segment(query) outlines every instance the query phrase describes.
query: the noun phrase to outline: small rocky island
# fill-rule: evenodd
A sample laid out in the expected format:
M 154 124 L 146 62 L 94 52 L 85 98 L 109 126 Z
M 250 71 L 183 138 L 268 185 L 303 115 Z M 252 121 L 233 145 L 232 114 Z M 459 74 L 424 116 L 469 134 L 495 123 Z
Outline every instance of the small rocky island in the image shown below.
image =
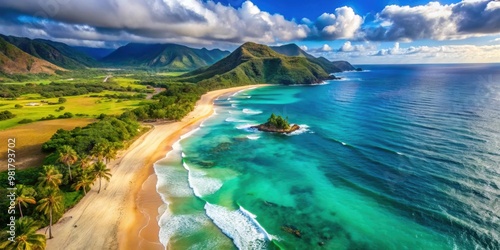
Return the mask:
M 267 121 L 266 123 L 251 127 L 260 130 L 258 131 L 271 132 L 280 133 L 285 134 L 289 134 L 301 128 L 296 124 L 295 124 L 291 126 L 289 122 L 284 118 L 280 116 L 277 116 L 273 113 Z

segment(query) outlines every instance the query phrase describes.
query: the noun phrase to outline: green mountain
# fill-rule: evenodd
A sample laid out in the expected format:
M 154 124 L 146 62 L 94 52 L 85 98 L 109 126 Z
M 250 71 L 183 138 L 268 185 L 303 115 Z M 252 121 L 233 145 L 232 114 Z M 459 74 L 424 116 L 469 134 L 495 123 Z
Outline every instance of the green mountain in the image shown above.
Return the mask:
M 202 49 L 195 49 L 180 45 L 174 44 L 148 44 L 130 43 L 119 48 L 112 53 L 101 60 L 103 63 L 115 65 L 135 67 L 147 67 L 160 68 L 173 71 L 182 71 L 191 70 L 210 65 L 227 56 L 229 52 L 216 49 L 212 50 Z
M 24 52 L 15 46 L 9 43 L 0 36 L 0 72 L 8 74 L 40 73 L 53 74 L 58 70 L 65 70 L 44 60 L 34 57 Z
M 63 43 L 40 39 L 32 39 L 0 35 L 4 39 L 30 55 L 39 58 L 66 69 L 77 69 L 89 67 L 94 67 L 98 65 L 98 62 L 94 59 L 86 54 L 74 48 Z
M 345 71 L 350 71 L 355 69 L 349 62 L 345 61 L 330 61 L 326 58 L 322 57 L 317 58 L 303 51 L 300 47 L 295 44 L 289 44 L 280 46 L 275 46 L 269 47 L 279 53 L 288 56 L 293 56 L 304 57 L 308 59 L 312 62 L 322 66 L 325 71 L 329 73 L 335 73 Z
M 116 49 L 102 48 L 96 48 L 80 46 L 74 46 L 72 47 L 79 51 L 84 53 L 89 56 L 95 59 L 95 60 L 99 60 L 107 56 L 112 53 Z
M 293 44 L 288 44 L 280 46 L 270 46 L 270 48 L 279 53 L 288 56 L 292 56 L 305 57 L 310 59 L 314 59 L 315 57 L 307 53 L 298 46 L 297 45 L 292 43 Z
M 211 66 L 196 70 L 181 76 L 182 80 L 194 82 L 198 82 L 202 85 L 209 85 L 212 87 L 222 87 L 230 85 L 240 85 L 256 83 L 287 84 L 310 84 L 333 78 L 319 65 L 312 62 L 304 57 L 290 57 L 277 53 L 268 46 L 247 42 L 238 48 L 228 56 Z

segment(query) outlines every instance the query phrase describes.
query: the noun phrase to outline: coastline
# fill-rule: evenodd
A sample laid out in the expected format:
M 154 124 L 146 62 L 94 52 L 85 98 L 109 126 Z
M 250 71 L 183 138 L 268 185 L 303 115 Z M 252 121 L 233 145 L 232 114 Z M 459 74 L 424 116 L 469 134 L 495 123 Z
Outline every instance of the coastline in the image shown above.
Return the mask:
M 150 131 L 140 137 L 125 151 L 120 153 L 119 157 L 108 164 L 113 176 L 110 182 L 104 184 L 104 190 L 99 194 L 92 189 L 76 206 L 66 212 L 56 225 L 55 223 L 52 228 L 54 238 L 47 241 L 47 249 L 164 249 L 159 240 L 159 226 L 155 222 L 158 215 L 158 208 L 164 203 L 156 190 L 156 177 L 153 166 L 155 162 L 163 158 L 172 148 L 172 144 L 184 134 L 199 126 L 201 122 L 211 116 L 213 112 L 213 102 L 217 97 L 255 87 L 268 86 L 262 84 L 237 87 L 213 91 L 204 94 L 197 103 L 195 109 L 180 121 L 171 123 L 155 123 Z M 45 228 L 38 230 L 43 233 Z

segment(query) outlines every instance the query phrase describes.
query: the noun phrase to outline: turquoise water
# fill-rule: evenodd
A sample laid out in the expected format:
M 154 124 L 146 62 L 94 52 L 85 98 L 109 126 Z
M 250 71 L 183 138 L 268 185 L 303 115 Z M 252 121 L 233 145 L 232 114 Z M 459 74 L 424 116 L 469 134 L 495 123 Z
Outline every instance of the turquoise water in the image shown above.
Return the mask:
M 162 243 L 173 249 L 482 249 L 499 249 L 500 239 L 500 65 L 414 65 L 410 66 L 365 66 L 366 72 L 348 72 L 340 74 L 345 79 L 314 86 L 277 86 L 258 88 L 219 98 L 216 102 L 216 114 L 204 122 L 200 128 L 182 139 L 165 159 L 155 165 L 159 191 L 166 203 L 160 221 Z M 264 122 L 272 112 L 288 117 L 290 122 L 300 124 L 302 129 L 291 135 L 270 134 L 252 130 L 249 126 Z

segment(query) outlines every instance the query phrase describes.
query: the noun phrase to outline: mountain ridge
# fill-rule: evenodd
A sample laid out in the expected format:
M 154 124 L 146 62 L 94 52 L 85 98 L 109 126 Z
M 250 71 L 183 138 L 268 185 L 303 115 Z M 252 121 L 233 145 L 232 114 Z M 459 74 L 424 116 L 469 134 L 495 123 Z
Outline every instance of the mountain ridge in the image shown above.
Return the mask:
M 191 48 L 183 45 L 167 43 L 163 44 L 159 43 L 155 44 L 130 43 L 117 49 L 106 57 L 102 58 L 101 62 L 108 64 L 119 65 L 124 66 L 160 68 L 173 71 L 177 70 L 182 71 L 191 70 L 213 64 L 229 54 L 229 52 L 218 49 L 209 50 L 205 48 L 199 49 Z
M 64 69 L 44 60 L 34 57 L 23 51 L 18 48 L 0 37 L 0 71 L 7 74 L 37 73 L 55 74 L 56 71 L 60 71 L 64 70 Z
M 293 56 L 304 57 L 312 62 L 317 64 L 321 66 L 329 73 L 336 73 L 346 71 L 353 71 L 357 69 L 346 61 L 331 61 L 323 57 L 315 57 L 303 50 L 297 45 L 293 43 L 280 46 L 270 46 L 270 48 L 279 53 L 288 56 Z
M 31 39 L 23 37 L 0 35 L 3 39 L 13 45 L 25 52 L 33 56 L 46 61 L 63 68 L 68 69 L 79 69 L 98 66 L 98 62 L 94 59 L 86 54 L 66 44 L 58 42 L 42 39 Z
M 328 79 L 334 79 L 321 66 L 310 61 L 304 57 L 291 57 L 280 54 L 267 46 L 250 42 L 247 42 L 240 46 L 228 56 L 209 67 L 202 68 L 188 73 L 181 77 L 186 81 L 197 82 L 201 85 L 207 85 L 219 87 L 223 87 L 231 84 L 238 85 L 261 83 L 282 84 L 286 85 L 297 84 L 309 84 L 318 83 Z

